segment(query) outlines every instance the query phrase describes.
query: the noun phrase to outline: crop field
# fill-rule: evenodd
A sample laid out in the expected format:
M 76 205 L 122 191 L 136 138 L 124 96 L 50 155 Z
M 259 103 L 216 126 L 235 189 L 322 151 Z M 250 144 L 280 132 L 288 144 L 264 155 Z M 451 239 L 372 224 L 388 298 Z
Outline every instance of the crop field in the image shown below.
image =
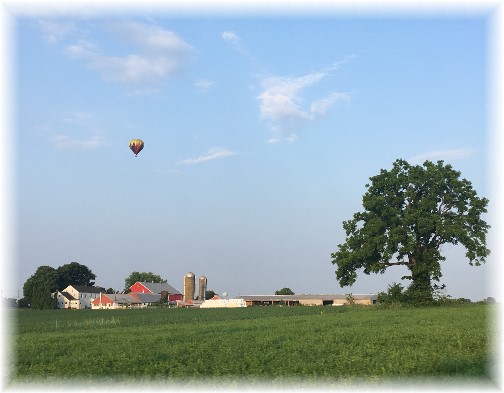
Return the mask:
M 494 350 L 492 319 L 493 306 L 473 304 L 430 308 L 390 308 L 347 306 L 339 307 L 258 307 L 235 309 L 158 309 L 128 310 L 51 310 L 47 311 L 13 310 L 9 321 L 12 339 L 11 384 L 39 381 L 123 382 L 156 381 L 256 381 L 271 382 L 297 380 L 331 383 L 339 381 L 390 381 L 406 378 L 421 380 L 429 378 L 491 382 Z

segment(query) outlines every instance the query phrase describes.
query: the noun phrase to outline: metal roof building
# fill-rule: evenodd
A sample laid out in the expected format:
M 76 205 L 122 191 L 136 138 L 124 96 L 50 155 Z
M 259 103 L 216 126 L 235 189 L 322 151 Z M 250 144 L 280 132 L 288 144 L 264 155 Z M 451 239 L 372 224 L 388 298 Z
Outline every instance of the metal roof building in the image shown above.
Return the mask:
M 298 295 L 252 295 L 238 296 L 238 298 L 244 299 L 248 306 L 261 305 L 330 305 L 339 306 L 349 304 L 356 304 L 371 305 L 376 303 L 377 295 L 373 294 L 331 294 L 322 295 L 302 294 Z

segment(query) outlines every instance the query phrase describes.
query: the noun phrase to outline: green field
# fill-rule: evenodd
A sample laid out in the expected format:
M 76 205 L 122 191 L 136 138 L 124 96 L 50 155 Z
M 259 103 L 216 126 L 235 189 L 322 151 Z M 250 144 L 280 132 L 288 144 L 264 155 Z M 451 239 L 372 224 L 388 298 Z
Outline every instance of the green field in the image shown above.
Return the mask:
M 132 310 L 52 310 L 48 311 L 14 310 L 10 322 L 12 329 L 12 383 L 27 381 L 120 381 L 193 381 L 200 380 L 223 381 L 257 381 L 268 382 L 296 380 L 331 383 L 345 381 L 390 381 L 413 377 L 420 381 L 429 378 L 467 379 L 490 382 L 494 353 L 492 319 L 493 306 L 487 305 L 459 305 L 454 306 L 422 308 L 336 307 L 259 307 L 235 309 L 154 309 Z

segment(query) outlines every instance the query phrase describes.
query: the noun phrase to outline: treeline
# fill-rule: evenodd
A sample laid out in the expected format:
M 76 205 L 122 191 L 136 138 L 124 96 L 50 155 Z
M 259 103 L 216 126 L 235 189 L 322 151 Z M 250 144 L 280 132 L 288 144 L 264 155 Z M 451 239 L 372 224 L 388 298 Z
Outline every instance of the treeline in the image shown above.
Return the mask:
M 16 307 L 38 309 L 49 309 L 56 308 L 56 299 L 51 295 L 58 291 L 62 291 L 70 285 L 77 286 L 94 286 L 102 290 L 103 293 L 112 294 L 122 292 L 111 288 L 106 289 L 103 287 L 95 285 L 96 276 L 88 267 L 77 262 L 72 262 L 56 268 L 47 265 L 39 266 L 33 275 L 28 278 L 24 284 L 23 289 L 23 298 L 19 299 L 4 299 L 4 304 L 10 307 Z M 159 283 L 164 283 L 168 282 L 159 275 L 149 272 L 141 272 L 135 271 L 125 278 L 123 293 L 129 293 L 132 285 L 137 281 Z M 207 291 L 205 298 L 208 299 L 215 295 L 215 291 Z
M 88 267 L 77 262 L 72 262 L 56 268 L 47 265 L 39 266 L 34 274 L 28 278 L 23 287 L 23 298 L 18 300 L 18 307 L 30 307 L 34 309 L 46 309 L 55 308 L 56 299 L 51 296 L 52 293 L 62 290 L 70 285 L 89 286 L 93 286 L 95 283 L 96 276 Z

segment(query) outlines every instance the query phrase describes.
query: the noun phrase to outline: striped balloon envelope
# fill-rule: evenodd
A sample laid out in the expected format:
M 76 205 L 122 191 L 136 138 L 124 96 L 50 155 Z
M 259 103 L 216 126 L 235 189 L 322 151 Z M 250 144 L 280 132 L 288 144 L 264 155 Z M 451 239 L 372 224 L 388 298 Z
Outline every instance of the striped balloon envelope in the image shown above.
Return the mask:
M 133 139 L 129 142 L 129 146 L 135 155 L 136 157 L 140 151 L 144 148 L 144 142 L 140 139 Z

